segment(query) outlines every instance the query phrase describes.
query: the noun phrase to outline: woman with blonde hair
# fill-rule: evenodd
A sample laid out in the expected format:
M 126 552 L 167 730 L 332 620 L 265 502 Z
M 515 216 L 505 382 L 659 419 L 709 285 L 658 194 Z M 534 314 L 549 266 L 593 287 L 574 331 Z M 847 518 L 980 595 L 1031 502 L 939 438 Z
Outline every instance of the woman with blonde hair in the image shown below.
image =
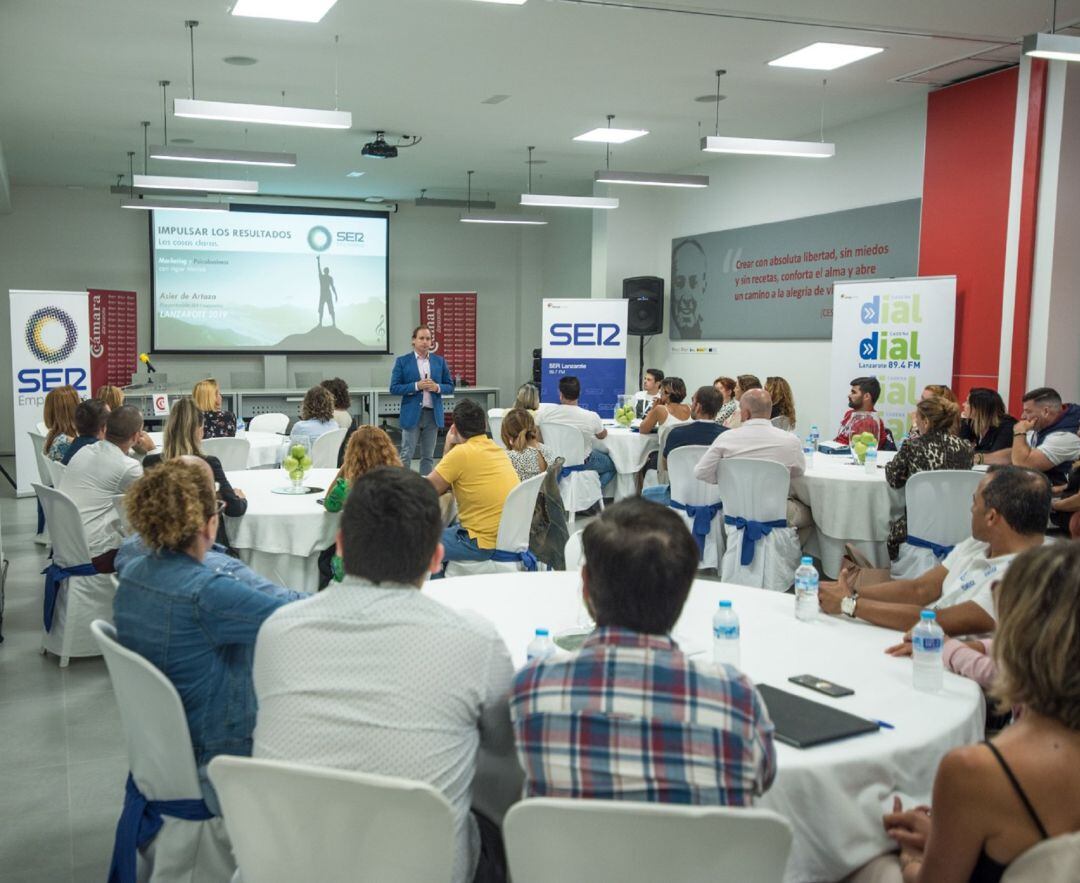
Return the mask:
M 197 382 L 194 388 L 192 396 L 195 404 L 204 415 L 204 438 L 232 437 L 236 435 L 237 422 L 234 414 L 221 410 L 222 402 L 222 396 L 218 383 L 215 379 L 210 378 Z
M 957 404 L 945 398 L 932 397 L 922 400 L 916 408 L 915 421 L 919 434 L 905 442 L 885 468 L 885 476 L 889 485 L 895 488 L 903 488 L 911 476 L 919 472 L 938 470 L 967 470 L 972 468 L 974 461 L 972 444 L 957 437 L 960 410 Z M 887 546 L 890 558 L 896 561 L 900 545 L 907 539 L 906 512 L 891 525 Z
M 380 428 L 364 424 L 360 426 L 352 433 L 345 451 L 343 462 L 324 501 L 324 509 L 329 512 L 339 512 L 343 507 L 349 490 L 356 480 L 377 466 L 403 466 L 396 447 L 385 431 Z
M 776 426 L 787 431 L 794 431 L 796 426 L 796 414 L 793 393 L 789 384 L 784 377 L 777 376 L 766 377 L 765 389 L 769 394 L 772 401 L 771 419 Z
M 314 386 L 307 391 L 301 406 L 300 419 L 291 429 L 291 438 L 296 439 L 305 435 L 312 445 L 322 435 L 340 428 L 334 417 L 334 399 L 329 390 L 322 386 Z
M 882 819 L 886 831 L 901 847 L 899 861 L 905 883 L 941 883 L 1000 880 L 1010 864 L 1032 847 L 1048 839 L 1080 832 L 1080 701 L 1080 543 L 1050 543 L 1022 552 L 1009 566 L 994 595 L 999 619 L 992 650 L 998 673 L 991 691 L 1001 709 L 1018 708 L 1017 721 L 989 741 L 952 750 L 940 763 L 934 783 L 932 807 L 904 811 L 897 800 L 893 812 Z
M 531 413 L 535 417 L 540 407 L 540 395 L 539 390 L 536 385 L 530 382 L 523 384 L 518 388 L 515 401 L 511 409 L 523 409 Z
M 959 404 L 957 399 L 950 387 L 938 384 L 930 384 L 925 386 L 920 396 L 920 400 L 925 400 L 931 398 L 942 398 L 952 403 Z M 913 411 L 910 416 L 910 426 L 907 436 L 908 439 L 918 437 L 920 431 L 915 420 L 916 412 Z
M 540 441 L 536 425 L 532 415 L 526 409 L 515 407 L 504 414 L 500 430 L 501 441 L 506 449 L 520 481 L 524 481 L 546 471 L 547 467 L 556 459 L 557 455 L 554 451 Z
M 999 452 L 1003 463 L 1011 463 L 1012 432 L 1018 420 L 1009 415 L 1001 395 L 994 388 L 976 387 L 970 390 L 962 406 L 960 437 L 973 443 L 976 456 L 976 464 L 986 462 L 986 455 Z
M 79 394 L 74 387 L 68 385 L 54 388 L 45 397 L 43 418 L 47 431 L 43 449 L 44 454 L 51 460 L 61 462 L 71 443 L 79 434 L 75 424 L 75 412 L 80 402 Z
M 125 396 L 123 390 L 118 387 L 109 385 L 103 385 L 96 391 L 95 398 L 103 402 L 109 407 L 110 411 L 114 411 L 123 405 Z

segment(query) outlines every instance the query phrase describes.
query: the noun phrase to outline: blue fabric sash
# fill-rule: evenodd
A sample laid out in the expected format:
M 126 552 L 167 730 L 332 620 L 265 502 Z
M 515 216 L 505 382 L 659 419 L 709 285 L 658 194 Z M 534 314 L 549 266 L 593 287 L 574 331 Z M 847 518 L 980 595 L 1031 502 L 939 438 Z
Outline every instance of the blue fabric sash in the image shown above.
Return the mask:
M 907 543 L 912 546 L 931 550 L 937 559 L 943 559 L 949 555 L 955 547 L 955 545 L 941 545 L 929 540 L 914 536 L 909 534 L 906 539 Z
M 584 463 L 576 465 L 562 466 L 559 475 L 559 481 L 565 478 L 570 474 L 578 472 L 587 471 L 589 467 Z
M 190 821 L 203 821 L 215 818 L 202 799 L 159 800 L 155 801 L 148 800 L 140 791 L 129 772 L 126 784 L 124 805 L 117 826 L 108 883 L 137 883 L 137 853 L 154 839 L 163 825 L 163 815 Z
M 537 559 L 531 551 L 527 549 L 520 552 L 512 552 L 497 550 L 493 553 L 491 560 L 494 561 L 504 563 L 520 561 L 525 567 L 526 571 L 532 572 L 537 570 Z
M 97 569 L 90 563 L 62 567 L 53 561 L 42 572 L 45 576 L 45 584 L 43 618 L 45 632 L 51 631 L 56 602 L 61 583 L 73 576 L 93 576 L 98 574 Z
M 712 522 L 723 509 L 722 502 L 700 505 L 688 505 L 672 499 L 669 504 L 670 507 L 684 512 L 693 520 L 692 532 L 699 549 L 699 558 L 703 558 L 706 539 L 711 529 Z
M 787 526 L 787 519 L 781 519 L 763 522 L 725 515 L 724 519 L 726 524 L 735 526 L 739 530 L 744 530 L 740 561 L 743 566 L 749 566 L 754 559 L 756 542 L 771 533 L 774 528 L 782 528 Z

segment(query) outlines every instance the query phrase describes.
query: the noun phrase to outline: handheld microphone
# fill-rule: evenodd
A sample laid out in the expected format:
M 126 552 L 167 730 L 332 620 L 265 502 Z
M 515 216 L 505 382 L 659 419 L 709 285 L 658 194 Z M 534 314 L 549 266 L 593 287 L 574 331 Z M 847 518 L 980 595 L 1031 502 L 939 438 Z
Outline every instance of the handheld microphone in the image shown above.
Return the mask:
M 143 352 L 138 355 L 139 361 L 146 365 L 148 373 L 155 373 L 157 369 L 153 366 L 147 353 Z

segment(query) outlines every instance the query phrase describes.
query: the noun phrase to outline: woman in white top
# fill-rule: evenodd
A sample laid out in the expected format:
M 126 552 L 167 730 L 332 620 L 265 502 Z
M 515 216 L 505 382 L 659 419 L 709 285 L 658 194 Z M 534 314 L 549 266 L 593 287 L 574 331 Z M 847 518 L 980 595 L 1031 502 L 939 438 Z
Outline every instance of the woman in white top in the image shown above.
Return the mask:
M 333 418 L 339 427 L 348 430 L 353 426 L 353 418 L 349 410 L 351 403 L 347 384 L 343 379 L 336 377 L 331 379 L 323 380 L 320 385 L 332 394 L 334 405 Z
M 323 435 L 340 427 L 334 417 L 334 400 L 330 392 L 322 386 L 316 386 L 309 389 L 305 395 L 301 408 L 301 420 L 294 424 L 290 436 L 294 440 L 306 435 L 311 445 Z
M 520 480 L 524 481 L 546 471 L 547 467 L 556 459 L 557 454 L 548 447 L 539 441 L 536 424 L 528 410 L 520 408 L 513 408 L 505 413 L 502 420 L 500 433 L 502 442 L 507 449 L 512 464 Z

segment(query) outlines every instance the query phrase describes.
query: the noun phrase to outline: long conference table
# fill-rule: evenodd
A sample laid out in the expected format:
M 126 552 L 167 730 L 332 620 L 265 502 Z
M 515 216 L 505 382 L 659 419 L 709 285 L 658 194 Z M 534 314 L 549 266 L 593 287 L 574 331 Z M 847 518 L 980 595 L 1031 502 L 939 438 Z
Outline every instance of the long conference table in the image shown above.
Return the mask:
M 925 694 L 912 689 L 912 661 L 885 656 L 884 649 L 898 640 L 898 633 L 837 617 L 822 616 L 813 624 L 795 620 L 793 596 L 712 581 L 697 580 L 672 635 L 686 653 L 711 660 L 711 618 L 719 600 L 730 599 L 740 618 L 742 669 L 757 683 L 765 683 L 873 720 L 883 720 L 895 727 L 805 750 L 777 743 L 777 780 L 756 805 L 781 813 L 794 828 L 794 842 L 784 878 L 791 883 L 838 880 L 894 846 L 882 829 L 881 818 L 898 795 L 906 806 L 929 803 L 933 779 L 940 760 L 948 750 L 980 740 L 984 726 L 984 699 L 977 684 L 947 672 L 941 694 Z M 580 628 L 587 618 L 580 600 L 580 575 L 575 571 L 467 576 L 429 582 L 422 591 L 454 609 L 470 609 L 491 620 L 506 643 L 516 668 L 525 664 L 525 648 L 536 627 L 548 627 L 555 634 L 564 629 Z M 519 796 L 522 773 L 515 760 L 483 757 L 480 764 L 474 801 L 497 816 Z M 854 689 L 854 695 L 834 700 L 788 683 L 788 677 L 809 673 Z

